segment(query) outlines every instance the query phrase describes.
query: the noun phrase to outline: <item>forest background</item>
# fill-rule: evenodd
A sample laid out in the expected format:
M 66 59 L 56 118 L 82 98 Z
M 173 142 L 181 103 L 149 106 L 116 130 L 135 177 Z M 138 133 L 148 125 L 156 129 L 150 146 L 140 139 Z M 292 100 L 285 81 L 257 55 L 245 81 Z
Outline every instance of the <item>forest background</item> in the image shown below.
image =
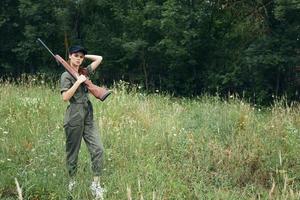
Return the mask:
M 52 80 L 58 80 L 61 73 L 64 69 L 56 64 L 48 52 L 35 42 L 39 36 L 54 52 L 66 58 L 68 54 L 67 50 L 70 45 L 80 44 L 86 47 L 91 54 L 98 54 L 103 56 L 104 60 L 101 68 L 93 78 L 96 83 L 110 86 L 115 82 L 121 80 L 138 85 L 148 91 L 163 91 L 178 96 L 197 96 L 203 94 L 217 94 L 223 96 L 230 94 L 237 94 L 257 104 L 268 104 L 278 97 L 284 96 L 289 100 L 299 100 L 299 60 L 300 0 L 255 0 L 251 1 L 241 0 L 118 0 L 111 1 L 106 0 L 2 0 L 0 19 L 0 73 L 3 78 L 19 78 L 23 73 L 38 74 L 44 74 Z

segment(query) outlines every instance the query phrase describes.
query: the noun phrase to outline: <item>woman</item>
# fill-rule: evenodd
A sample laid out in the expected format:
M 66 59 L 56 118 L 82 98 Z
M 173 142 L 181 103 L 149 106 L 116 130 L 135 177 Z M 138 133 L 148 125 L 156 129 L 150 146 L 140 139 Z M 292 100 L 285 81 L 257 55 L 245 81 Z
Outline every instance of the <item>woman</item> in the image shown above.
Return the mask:
M 92 193 L 96 199 L 103 199 L 104 190 L 100 184 L 100 176 L 102 160 L 103 150 L 98 131 L 97 126 L 93 119 L 93 110 L 91 102 L 89 100 L 88 91 L 86 87 L 83 83 L 86 79 L 87 76 L 81 75 L 76 78 L 72 77 L 68 72 L 64 72 L 61 77 L 61 93 L 64 101 L 69 101 L 70 103 L 66 111 L 64 121 L 64 128 L 66 136 L 66 142 L 67 166 L 70 177 L 69 187 L 69 191 L 72 191 L 76 183 L 74 179 L 77 169 L 78 155 L 82 138 L 83 138 L 88 148 L 91 158 L 93 174 L 94 174 L 93 180 L 91 186 Z M 69 63 L 76 71 L 80 73 L 81 65 L 84 59 L 88 59 L 93 62 L 86 68 L 86 70 L 90 76 L 100 64 L 102 60 L 102 56 L 94 55 L 87 55 L 87 51 L 81 46 L 72 46 L 69 50 Z

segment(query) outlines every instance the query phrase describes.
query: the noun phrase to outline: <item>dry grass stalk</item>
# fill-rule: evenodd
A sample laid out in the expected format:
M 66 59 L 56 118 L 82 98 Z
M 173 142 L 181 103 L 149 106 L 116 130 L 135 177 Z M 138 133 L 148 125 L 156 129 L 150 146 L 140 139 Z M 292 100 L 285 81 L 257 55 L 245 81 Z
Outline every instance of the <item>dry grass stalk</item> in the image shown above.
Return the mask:
M 272 180 L 273 184 L 272 182 L 272 187 L 270 191 L 269 192 L 269 199 L 272 199 L 274 193 L 275 187 L 276 186 L 274 178 L 272 176 Z
M 141 189 L 141 182 L 139 177 L 138 180 L 138 192 L 140 195 L 140 200 L 144 200 L 143 195 Z
M 19 184 L 17 178 L 15 178 L 16 187 L 17 187 L 18 198 L 19 200 L 23 200 L 22 193 L 22 189 L 21 189 Z
M 131 190 L 127 185 L 127 196 L 128 200 L 132 200 L 131 191 Z
M 156 198 L 156 194 L 154 190 L 153 192 L 153 196 L 152 200 L 155 200 Z
M 281 151 L 279 151 L 279 161 L 281 167 L 282 165 L 282 160 Z

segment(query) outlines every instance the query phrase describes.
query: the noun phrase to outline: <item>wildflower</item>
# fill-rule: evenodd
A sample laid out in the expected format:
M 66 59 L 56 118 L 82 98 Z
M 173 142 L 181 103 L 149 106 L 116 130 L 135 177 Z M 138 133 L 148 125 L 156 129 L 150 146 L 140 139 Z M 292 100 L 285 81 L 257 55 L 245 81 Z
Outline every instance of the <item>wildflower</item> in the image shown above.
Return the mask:
M 12 161 L 9 157 L 7 160 L 7 161 L 11 162 Z

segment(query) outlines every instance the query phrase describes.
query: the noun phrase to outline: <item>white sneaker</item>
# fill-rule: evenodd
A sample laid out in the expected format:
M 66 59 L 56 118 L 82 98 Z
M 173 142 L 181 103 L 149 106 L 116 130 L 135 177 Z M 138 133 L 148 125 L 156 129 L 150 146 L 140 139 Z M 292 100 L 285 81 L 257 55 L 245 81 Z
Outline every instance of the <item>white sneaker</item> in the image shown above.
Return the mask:
M 96 200 L 103 200 L 104 198 L 104 193 L 107 191 L 103 188 L 102 188 L 99 182 L 92 182 L 92 186 L 91 184 L 90 188 L 92 192 L 93 197 L 94 196 Z
M 68 187 L 69 192 L 71 192 L 74 188 L 76 184 L 76 181 L 74 180 L 70 180 Z

